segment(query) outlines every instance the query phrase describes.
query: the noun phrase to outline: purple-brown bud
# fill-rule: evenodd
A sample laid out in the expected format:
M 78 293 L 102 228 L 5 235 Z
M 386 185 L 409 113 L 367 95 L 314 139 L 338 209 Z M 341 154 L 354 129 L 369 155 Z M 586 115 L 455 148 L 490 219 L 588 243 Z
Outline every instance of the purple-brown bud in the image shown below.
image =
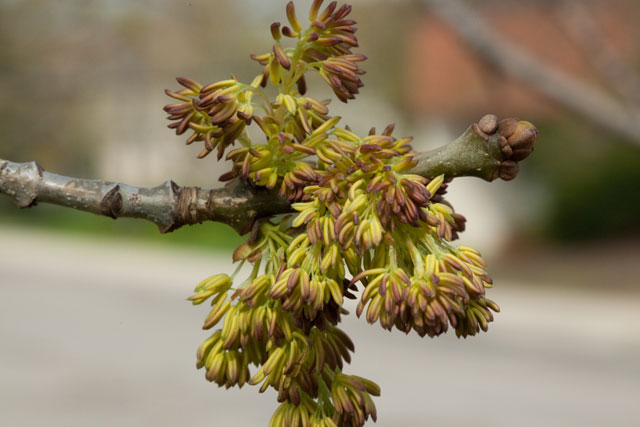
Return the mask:
M 533 124 L 527 121 L 519 121 L 516 119 L 506 119 L 501 121 L 499 127 L 501 136 L 500 141 L 502 151 L 506 158 L 518 162 L 523 160 L 530 155 L 533 150 L 539 134 L 539 132 Z
M 507 137 L 507 141 L 512 148 L 512 149 L 516 150 L 524 148 L 533 148 L 537 139 L 539 132 L 535 126 L 529 122 L 525 121 L 520 121 L 516 127 L 512 135 Z
M 501 163 L 499 169 L 499 177 L 506 181 L 512 180 L 516 177 L 519 170 L 519 166 L 517 162 L 512 160 L 506 160 Z
M 481 131 L 488 135 L 493 135 L 498 128 L 498 121 L 497 116 L 492 114 L 488 114 L 479 119 L 478 125 Z
M 289 70 L 291 65 L 291 64 L 280 44 L 275 44 L 273 47 L 273 51 L 276 58 L 280 64 L 284 69 Z
M 287 4 L 286 8 L 286 12 L 288 20 L 294 32 L 300 32 L 302 27 L 301 26 L 298 21 L 296 16 L 294 3 L 291 1 Z
M 508 138 L 514 133 L 517 126 L 519 122 L 519 119 L 513 118 L 509 118 L 499 121 L 498 128 L 501 136 Z
M 280 22 L 275 22 L 271 24 L 270 28 L 273 39 L 277 41 L 281 39 L 280 24 L 281 26 Z
M 309 18 L 310 21 L 315 21 L 317 17 L 318 12 L 323 2 L 323 0 L 314 0 L 310 9 Z
M 324 21 L 328 20 L 333 13 L 337 6 L 337 1 L 332 1 L 326 8 L 318 18 L 319 21 Z

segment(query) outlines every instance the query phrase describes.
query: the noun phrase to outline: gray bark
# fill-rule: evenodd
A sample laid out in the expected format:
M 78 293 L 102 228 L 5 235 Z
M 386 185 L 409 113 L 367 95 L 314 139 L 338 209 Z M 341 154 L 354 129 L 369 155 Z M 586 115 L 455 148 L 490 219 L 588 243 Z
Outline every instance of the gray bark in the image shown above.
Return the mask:
M 20 163 L 0 160 L 0 192 L 14 199 L 19 208 L 33 207 L 38 203 L 50 203 L 113 218 L 125 217 L 146 219 L 155 223 L 163 233 L 172 231 L 182 226 L 196 224 L 205 221 L 218 221 L 229 225 L 242 234 L 250 230 L 252 220 L 259 216 L 267 216 L 288 211 L 290 207 L 286 200 L 273 193 L 260 188 L 254 189 L 238 181 L 220 189 L 204 189 L 197 187 L 182 187 L 170 180 L 154 187 L 139 187 L 121 183 L 68 177 L 45 171 L 36 162 Z

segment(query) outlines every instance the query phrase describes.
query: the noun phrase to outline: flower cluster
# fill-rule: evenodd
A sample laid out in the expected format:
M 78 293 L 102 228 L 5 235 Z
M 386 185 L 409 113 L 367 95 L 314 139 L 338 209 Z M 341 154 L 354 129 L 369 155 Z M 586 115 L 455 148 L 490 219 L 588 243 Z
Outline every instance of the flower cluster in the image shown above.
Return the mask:
M 204 148 L 198 157 L 202 158 L 206 156 L 217 147 L 218 159 L 222 157 L 226 148 L 243 135 L 246 125 L 251 123 L 254 108 L 251 102 L 255 88 L 259 82 L 257 78 L 251 85 L 240 84 L 236 79 L 225 80 L 213 83 L 203 87 L 199 83 L 181 76 L 177 81 L 186 88 L 178 92 L 166 91 L 167 95 L 183 102 L 178 104 L 171 104 L 164 107 L 165 111 L 171 115 L 167 119 L 175 121 L 168 126 L 176 129 L 176 134 L 180 135 L 189 130 L 194 131 L 187 140 L 187 144 L 197 141 L 204 141 Z
M 481 330 L 486 331 L 489 323 L 494 319 L 490 310 L 499 311 L 497 305 L 485 297 L 485 289 L 491 286 L 492 281 L 484 269 L 485 263 L 475 250 L 465 247 L 444 251 L 445 245 L 436 249 L 434 237 L 426 234 L 419 240 L 407 240 L 406 246 L 378 247 L 372 259 L 372 267 L 358 274 L 353 280 L 364 280 L 365 288 L 357 308 L 357 314 L 361 315 L 366 310 L 366 318 L 369 323 L 379 322 L 385 328 L 390 330 L 395 327 L 405 332 L 415 330 L 419 335 L 437 336 L 447 331 L 450 323 L 458 336 L 474 335 Z M 388 264 L 381 268 L 378 260 Z
M 357 314 L 386 328 L 436 337 L 453 327 L 458 335 L 465 337 L 486 329 L 499 307 L 484 295 L 492 284 L 484 261 L 475 249 L 451 244 L 464 229 L 465 220 L 444 198 L 448 181 L 442 176 L 426 178 L 411 172 L 416 165 L 410 139 L 393 137 L 394 125 L 361 138 L 329 114 L 328 101 L 321 102 L 307 95 L 306 72 L 317 71 L 343 102 L 354 98 L 362 84 L 359 64 L 366 58 L 356 53 L 355 21 L 347 19 L 352 7 L 331 2 L 322 10 L 322 0 L 313 0 L 306 29 L 298 20 L 293 2 L 287 5 L 288 27 L 275 22 L 270 29 L 275 44 L 269 52 L 251 57 L 264 67 L 249 85 L 232 78 L 204 86 L 183 77 L 177 80 L 185 89 L 167 94 L 182 103 L 165 106 L 177 134 L 193 131 L 187 142 L 204 141 L 203 157 L 217 148 L 218 159 L 225 155 L 232 169 L 221 177 L 221 181 L 240 180 L 277 191 L 291 202 L 296 213 L 257 221 L 248 240 L 234 251 L 233 260 L 241 264 L 233 275 L 219 274 L 200 282 L 190 300 L 196 305 L 209 301 L 212 307 L 204 322 L 204 329 L 215 329 L 197 351 L 197 366 L 204 369 L 208 380 L 225 387 L 249 385 L 276 389 L 279 403 L 270 425 L 361 426 L 370 418 L 377 419 L 372 397 L 381 392 L 372 381 L 342 372 L 355 346 L 339 327 L 345 298 L 358 299 Z M 259 143 L 249 138 L 245 128 L 255 123 L 266 139 Z M 279 90 L 273 101 L 261 89 L 270 83 Z M 252 270 L 244 280 L 236 279 L 246 263 Z M 297 40 L 293 48 L 285 47 L 286 38 Z M 226 150 L 238 140 L 241 146 Z
M 355 27 L 356 21 L 347 19 L 352 7 L 346 4 L 338 8 L 336 0 L 331 3 L 321 12 L 322 0 L 314 0 L 309 14 L 310 26 L 304 31 L 299 23 L 293 3 L 287 4 L 287 16 L 290 26 L 285 26 L 280 31 L 280 23 L 271 24 L 271 32 L 275 43 L 271 53 L 250 56 L 263 66 L 263 85 L 269 79 L 275 85 L 287 82 L 283 78 L 283 70 L 291 70 L 293 61 L 296 65 L 294 72 L 299 75 L 296 82 L 299 93 L 304 95 L 306 91 L 306 81 L 303 73 L 308 69 L 315 69 L 332 89 L 338 98 L 344 102 L 355 98 L 363 84 L 359 77 L 365 73 L 357 64 L 367 59 L 364 55 L 352 53 L 351 49 L 358 46 Z M 299 40 L 298 48 L 291 53 L 282 48 L 281 35 Z
M 370 396 L 379 396 L 380 390 L 376 384 L 361 377 L 344 375 L 339 372 L 335 373 L 327 370 L 322 374 L 319 385 L 320 395 L 318 402 L 310 399 L 304 399 L 297 405 L 287 402 L 282 403 L 275 413 L 270 423 L 270 427 L 305 425 L 321 427 L 329 427 L 363 425 L 370 416 L 375 421 L 377 417 L 376 409 Z M 331 383 L 331 389 L 326 385 Z

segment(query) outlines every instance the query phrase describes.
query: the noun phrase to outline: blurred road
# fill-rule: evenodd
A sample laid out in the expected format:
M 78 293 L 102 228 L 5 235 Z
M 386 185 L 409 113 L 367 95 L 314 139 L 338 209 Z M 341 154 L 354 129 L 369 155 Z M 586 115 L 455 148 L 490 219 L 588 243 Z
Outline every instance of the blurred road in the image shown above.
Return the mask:
M 200 329 L 207 307 L 193 307 L 184 300 L 199 280 L 218 271 L 229 271 L 228 256 L 148 247 L 127 243 L 63 238 L 58 234 L 0 228 L 0 426 L 263 426 L 276 406 L 274 392 L 259 395 L 254 387 L 224 391 L 204 380 L 203 372 L 195 369 L 195 349 L 208 334 Z M 581 294 L 514 284 L 499 282 L 491 294 L 503 309 L 487 334 L 461 341 L 450 335 L 432 340 L 383 331 L 349 315 L 343 324 L 357 345 L 353 363 L 346 371 L 371 378 L 380 384 L 384 394 L 376 400 L 379 416 L 377 426 L 638 426 L 637 406 L 640 395 L 640 296 L 606 292 Z

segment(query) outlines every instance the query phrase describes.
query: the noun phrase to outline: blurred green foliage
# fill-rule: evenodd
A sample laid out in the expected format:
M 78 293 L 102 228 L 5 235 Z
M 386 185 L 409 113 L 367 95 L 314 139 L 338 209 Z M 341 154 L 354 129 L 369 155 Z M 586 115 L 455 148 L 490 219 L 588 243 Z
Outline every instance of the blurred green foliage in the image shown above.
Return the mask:
M 523 176 L 535 174 L 535 179 L 545 184 L 545 192 L 549 199 L 542 219 L 544 232 L 551 238 L 566 241 L 578 241 L 620 237 L 640 234 L 640 162 L 640 148 L 634 144 L 603 133 L 581 121 L 568 121 L 540 124 L 541 142 L 523 170 Z

